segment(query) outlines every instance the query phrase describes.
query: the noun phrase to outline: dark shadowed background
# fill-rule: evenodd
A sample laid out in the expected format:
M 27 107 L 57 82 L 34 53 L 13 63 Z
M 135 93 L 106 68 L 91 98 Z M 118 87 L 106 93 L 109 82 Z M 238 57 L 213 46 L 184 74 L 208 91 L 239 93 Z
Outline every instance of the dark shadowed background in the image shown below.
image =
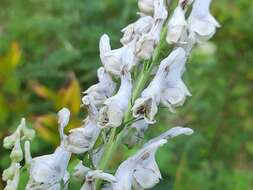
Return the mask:
M 96 70 L 100 65 L 98 46 L 98 40 L 103 33 L 108 33 L 112 40 L 113 47 L 119 47 L 120 30 L 129 23 L 137 19 L 137 4 L 135 0 L 10 0 L 0 0 L 0 140 L 15 129 L 19 122 L 21 117 L 26 117 L 28 125 L 35 128 L 38 134 L 32 145 L 32 152 L 34 156 L 52 152 L 59 142 L 57 131 L 56 113 L 62 106 L 67 106 L 72 112 L 71 123 L 69 128 L 80 125 L 85 116 L 85 110 L 80 109 L 81 92 L 96 81 Z M 161 108 L 157 124 L 150 128 L 146 138 L 150 138 L 175 125 L 182 125 L 191 127 L 196 131 L 192 137 L 179 137 L 173 140 L 158 151 L 157 158 L 164 180 L 154 189 L 177 190 L 253 190 L 253 69 L 252 65 L 253 55 L 253 1 L 245 0 L 213 0 L 212 12 L 223 27 L 217 33 L 209 42 L 195 48 L 188 64 L 184 79 L 193 95 L 188 99 L 183 107 L 178 109 L 177 114 L 172 114 L 166 108 Z M 0 165 L 1 171 L 9 165 L 9 152 L 0 147 Z M 126 148 L 122 148 L 113 162 L 115 164 L 129 153 Z M 27 174 L 22 173 L 20 188 L 22 190 L 27 178 Z M 70 189 L 76 189 L 80 184 L 72 183 Z M 0 190 L 4 183 L 0 180 Z

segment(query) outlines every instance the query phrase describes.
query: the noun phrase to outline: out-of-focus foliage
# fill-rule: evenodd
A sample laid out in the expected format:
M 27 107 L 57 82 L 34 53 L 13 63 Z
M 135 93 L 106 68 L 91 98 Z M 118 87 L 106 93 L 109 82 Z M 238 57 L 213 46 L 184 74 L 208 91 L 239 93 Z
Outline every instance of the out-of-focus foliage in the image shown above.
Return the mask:
M 137 10 L 136 0 L 74 0 L 70 1 L 56 0 L 25 0 L 19 1 L 1 0 L 0 13 L 0 127 L 0 138 L 12 131 L 23 115 L 27 118 L 36 130 L 38 135 L 31 148 L 34 156 L 51 152 L 58 142 L 57 132 L 56 113 L 60 107 L 66 106 L 72 110 L 71 127 L 78 126 L 85 115 L 85 110 L 79 108 L 81 91 L 85 90 L 89 85 L 96 82 L 96 71 L 100 63 L 98 53 L 98 40 L 102 33 L 107 32 L 112 38 L 113 47 L 119 46 L 120 29 L 137 18 L 135 14 Z M 176 125 L 185 125 L 195 129 L 195 134 L 190 137 L 180 137 L 174 140 L 159 151 L 157 158 L 165 180 L 154 189 L 193 190 L 252 190 L 253 186 L 253 70 L 252 62 L 253 58 L 253 34 L 252 30 L 253 22 L 253 2 L 246 0 L 229 1 L 223 0 L 213 0 L 212 12 L 220 22 L 222 27 L 208 44 L 203 44 L 196 48 L 188 64 L 185 79 L 193 95 L 176 114 L 172 114 L 162 107 L 159 122 L 148 131 L 148 137 L 152 137 L 169 127 Z M 0 163 L 1 169 L 8 165 L 8 155 L 1 147 L 0 152 Z M 122 147 L 122 154 L 118 154 L 115 163 L 129 153 L 127 149 Z

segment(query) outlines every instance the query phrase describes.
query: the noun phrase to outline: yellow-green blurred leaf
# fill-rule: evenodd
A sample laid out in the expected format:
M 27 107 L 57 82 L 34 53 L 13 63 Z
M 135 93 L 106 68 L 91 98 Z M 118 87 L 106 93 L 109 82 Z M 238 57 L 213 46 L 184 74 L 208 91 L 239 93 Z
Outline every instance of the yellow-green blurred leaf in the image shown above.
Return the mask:
M 56 104 L 58 109 L 63 108 L 61 107 L 66 107 L 70 110 L 73 115 L 79 114 L 78 113 L 80 109 L 81 97 L 81 93 L 79 84 L 74 74 L 71 74 L 71 79 L 68 86 L 67 86 L 59 91 L 59 96 L 62 98 L 60 98 L 58 103 Z
M 37 95 L 46 99 L 53 100 L 55 100 L 57 97 L 57 93 L 53 92 L 52 90 L 47 87 L 42 85 L 35 81 L 31 81 L 33 82 L 30 82 L 30 85 L 31 87 Z

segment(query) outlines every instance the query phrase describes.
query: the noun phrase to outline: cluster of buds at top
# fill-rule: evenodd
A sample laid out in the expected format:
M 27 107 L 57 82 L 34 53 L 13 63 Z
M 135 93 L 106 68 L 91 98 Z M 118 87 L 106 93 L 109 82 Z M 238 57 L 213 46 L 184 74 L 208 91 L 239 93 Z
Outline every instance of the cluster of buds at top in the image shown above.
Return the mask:
M 58 190 L 62 188 L 67 189 L 69 178 L 67 168 L 71 155 L 88 153 L 92 168 L 86 167 L 80 162 L 75 168 L 73 177 L 85 182 L 80 189 L 85 190 L 91 190 L 96 188 L 96 180 L 106 180 L 103 190 L 117 190 L 148 189 L 157 184 L 162 177 L 155 159 L 156 150 L 166 143 L 168 139 L 184 134 L 189 135 L 193 133 L 193 129 L 181 127 L 175 127 L 144 144 L 140 150 L 121 164 L 116 171 L 115 175 L 104 173 L 101 162 L 113 155 L 107 155 L 113 152 L 110 146 L 116 146 L 120 143 L 124 143 L 131 147 L 139 142 L 150 125 L 156 123 L 156 117 L 160 104 L 166 106 L 171 112 L 175 112 L 176 108 L 183 105 L 187 97 L 192 95 L 182 79 L 186 66 L 187 60 L 194 45 L 207 40 L 212 37 L 219 25 L 209 11 L 211 0 L 179 0 L 174 12 L 168 17 L 168 5 L 165 0 L 138 0 L 139 14 L 138 20 L 122 29 L 123 35 L 120 40 L 122 47 L 112 50 L 109 35 L 103 34 L 100 39 L 99 47 L 102 66 L 97 70 L 98 83 L 87 89 L 82 100 L 83 106 L 87 108 L 89 114 L 81 127 L 70 130 L 68 134 L 64 134 L 64 127 L 69 123 L 70 111 L 66 107 L 59 111 L 59 133 L 62 141 L 53 154 L 31 158 L 29 140 L 25 144 L 25 155 L 30 174 L 30 178 L 26 187 L 27 190 L 44 189 Z M 11 137 L 6 137 L 4 144 L 6 148 L 14 147 L 11 156 L 13 163 L 3 177 L 7 182 L 7 187 L 11 186 L 16 190 L 20 165 L 18 164 L 22 159 L 22 152 L 20 146 L 21 128 L 23 132 L 33 136 L 33 132 L 27 132 L 21 127 Z M 139 73 L 139 77 L 133 77 L 133 73 Z M 120 138 L 123 133 L 125 138 Z M 29 135 L 25 135 L 30 140 Z M 163 49 L 164 45 L 168 48 Z

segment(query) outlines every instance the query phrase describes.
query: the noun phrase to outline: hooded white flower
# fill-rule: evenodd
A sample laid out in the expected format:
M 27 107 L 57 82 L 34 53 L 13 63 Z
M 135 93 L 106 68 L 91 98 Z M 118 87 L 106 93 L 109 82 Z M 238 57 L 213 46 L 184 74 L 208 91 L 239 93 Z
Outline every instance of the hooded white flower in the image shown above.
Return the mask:
M 97 125 L 97 119 L 98 113 L 97 109 L 93 103 L 93 101 L 89 100 L 89 99 L 88 95 L 85 100 L 87 104 L 89 101 L 88 108 L 88 116 L 85 121 L 83 126 L 79 127 L 80 128 L 75 128 L 69 131 L 69 135 L 64 135 L 64 139 L 63 143 L 66 149 L 71 152 L 76 154 L 80 154 L 85 152 L 91 149 L 95 143 L 100 133 L 100 129 Z
M 159 136 L 149 141 L 145 144 L 141 150 L 140 150 L 134 155 L 129 158 L 120 165 L 115 175 L 117 182 L 112 184 L 113 190 L 131 190 L 134 185 L 134 189 L 144 189 L 151 188 L 157 184 L 161 178 L 162 178 L 157 164 L 155 160 L 155 154 L 158 148 L 162 146 L 167 143 L 167 139 L 175 137 L 182 134 L 189 135 L 193 133 L 192 129 L 180 127 L 176 127 L 171 129 Z
M 103 65 L 106 71 L 110 73 L 115 75 L 120 76 L 122 68 L 123 67 L 127 67 L 127 71 L 128 69 L 130 71 L 133 66 L 137 64 L 138 60 L 135 55 L 134 53 L 135 45 L 136 44 L 135 40 L 132 41 L 128 44 L 118 49 L 116 49 L 112 50 L 110 44 L 110 40 L 108 35 L 104 34 L 100 39 L 99 47 L 100 49 L 100 57 Z
M 65 186 L 68 180 L 68 176 L 67 168 L 71 155 L 71 153 L 64 147 L 63 143 L 65 136 L 63 132 L 64 128 L 69 122 L 70 113 L 67 108 L 62 108 L 58 113 L 59 132 L 61 139 L 61 143 L 52 154 L 32 158 L 30 152 L 30 145 L 29 141 L 26 141 L 25 146 L 25 154 L 26 162 L 29 167 L 30 178 L 26 187 L 26 190 L 36 190 L 40 189 L 42 190 L 46 189 L 53 190 L 60 190 L 61 182 L 64 182 Z
M 133 116 L 136 118 L 144 118 L 146 122 L 151 124 L 155 122 L 154 118 L 159 108 L 157 108 L 161 100 L 164 105 L 168 106 L 173 112 L 172 108 L 183 104 L 186 96 L 190 94 L 188 90 L 182 81 L 181 77 L 185 69 L 186 56 L 185 51 L 181 48 L 177 48 L 171 52 L 169 56 L 162 61 L 155 76 L 146 89 L 142 92 L 141 97 L 136 100 L 132 109 L 133 111 Z
M 175 107 L 183 105 L 184 102 L 186 98 L 186 96 L 191 96 L 191 94 L 185 85 L 181 78 L 185 70 L 186 58 L 187 60 L 186 54 L 183 48 L 178 48 L 172 52 L 174 56 L 170 56 L 164 60 L 168 63 L 168 72 L 166 77 L 163 92 L 162 90 L 161 100 L 164 105 L 169 107 L 171 111 L 175 111 L 174 110 Z
M 121 74 L 121 84 L 117 94 L 110 98 L 105 101 L 104 104 L 105 106 L 100 109 L 99 118 L 99 124 L 102 128 L 105 127 L 116 127 L 120 126 L 125 112 L 127 111 L 129 101 L 131 97 L 132 89 L 132 81 L 130 72 L 126 71 L 123 67 Z
M 210 39 L 215 33 L 217 27 L 220 27 L 219 23 L 216 20 L 211 14 L 209 9 L 210 7 L 211 0 L 195 0 L 193 4 L 193 7 L 188 21 L 189 25 L 189 31 L 194 33 L 196 35 L 197 41 L 201 41 Z
M 104 180 L 110 182 L 110 183 L 115 182 L 116 182 L 116 178 L 112 175 L 107 173 L 105 173 L 100 170 L 90 170 L 92 171 L 88 171 L 88 174 L 87 172 L 85 182 L 81 188 L 81 190 L 93 190 L 97 189 L 95 187 L 95 180 L 98 179 Z
M 144 119 L 147 123 L 151 124 L 155 123 L 155 122 L 154 118 L 158 110 L 157 106 L 159 105 L 161 97 L 161 92 L 163 88 L 163 84 L 166 76 L 165 68 L 165 64 L 162 62 L 159 67 L 157 72 L 155 76 L 146 89 L 142 92 L 141 97 L 136 100 L 133 107 L 132 106 L 133 116 L 136 118 L 144 118 Z
M 163 0 L 155 0 L 154 3 L 154 22 L 153 26 L 148 33 L 143 34 L 136 43 L 135 52 L 136 56 L 141 59 L 148 60 L 146 59 L 150 59 L 153 54 L 155 47 L 158 43 L 160 39 L 160 36 L 164 22 L 166 19 L 168 14 L 166 8 L 163 3 Z
M 116 86 L 116 85 L 112 79 L 112 77 L 107 73 L 103 67 L 101 67 L 97 70 L 97 74 L 99 82 L 97 84 L 93 85 L 90 87 L 84 92 L 85 96 L 87 96 L 91 97 L 95 105 L 95 106 L 100 107 L 104 102 L 107 98 L 111 97 L 115 90 Z M 88 105 L 90 103 L 85 101 L 88 99 L 84 97 L 82 100 L 82 101 L 84 105 Z
M 172 16 L 169 21 L 168 24 L 168 30 L 166 38 L 166 40 L 169 44 L 176 43 L 182 43 L 180 40 L 180 39 L 185 32 L 186 34 L 187 23 L 185 19 L 185 14 L 183 9 L 180 3 L 183 0 L 180 0 L 179 3 L 179 4 L 175 9 Z
M 67 179 L 63 180 L 67 174 L 67 168 L 71 155 L 71 153 L 66 150 L 63 145 L 60 145 L 55 151 L 53 154 L 46 155 L 33 158 L 29 158 L 30 172 L 30 178 L 26 187 L 26 190 L 37 190 L 39 189 L 60 190 L 62 180 L 63 181 L 67 182 Z M 26 151 L 29 151 L 28 148 L 26 148 Z
M 122 30 L 122 31 L 124 34 L 120 41 L 121 41 L 122 44 L 125 45 L 132 41 L 133 40 L 140 37 L 142 35 L 149 32 L 151 29 L 154 23 L 154 19 L 150 16 L 143 15 L 139 15 L 142 16 L 135 22 L 129 25 L 123 29 Z

